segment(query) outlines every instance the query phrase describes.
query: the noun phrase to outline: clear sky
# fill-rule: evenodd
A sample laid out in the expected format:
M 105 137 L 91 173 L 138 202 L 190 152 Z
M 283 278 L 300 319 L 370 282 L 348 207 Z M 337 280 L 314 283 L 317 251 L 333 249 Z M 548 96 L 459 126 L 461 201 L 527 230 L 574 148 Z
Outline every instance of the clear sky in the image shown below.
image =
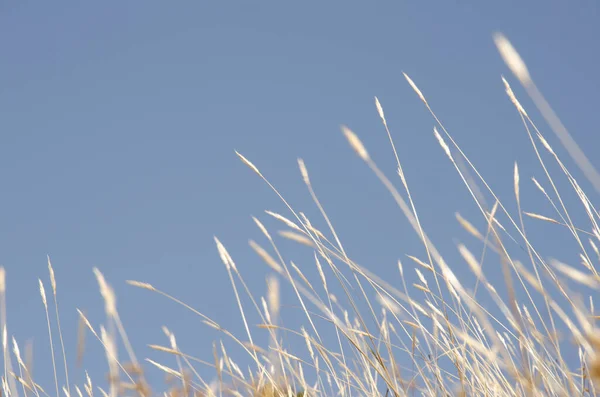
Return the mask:
M 264 293 L 266 268 L 246 244 L 249 238 L 265 243 L 250 216 L 256 215 L 275 231 L 281 226 L 263 214 L 266 208 L 288 215 L 276 196 L 235 157 L 234 149 L 250 158 L 296 208 L 306 212 L 321 229 L 326 229 L 302 183 L 295 158 L 304 157 L 316 189 L 352 258 L 391 280 L 398 277 L 395 262 L 405 254 L 424 256 L 423 250 L 387 193 L 349 148 L 338 128 L 343 123 L 355 130 L 387 175 L 394 176 L 394 158 L 372 101 L 377 95 L 384 107 L 425 228 L 447 256 L 457 258 L 455 244 L 461 240 L 478 247 L 455 222 L 454 211 L 460 211 L 479 225 L 483 223 L 463 186 L 431 134 L 434 122 L 402 76 L 403 70 L 413 78 L 461 146 L 506 201 L 513 204 L 512 167 L 515 160 L 520 163 L 526 209 L 553 214 L 527 180 L 541 174 L 516 113 L 506 96 L 499 76 L 505 75 L 557 149 L 558 143 L 500 59 L 492 41 L 492 32 L 503 31 L 521 53 L 539 87 L 594 163 L 599 142 L 597 126 L 600 23 L 597 4 L 594 0 L 481 2 L 472 0 L 428 1 L 264 2 L 152 1 L 57 2 L 2 1 L 0 5 L 0 260 L 8 272 L 9 331 L 21 342 L 34 338 L 38 381 L 52 391 L 44 313 L 38 292 L 37 277 L 47 280 L 46 255 L 50 254 L 55 268 L 69 357 L 75 357 L 76 306 L 86 311 L 96 326 L 103 320 L 103 306 L 91 268 L 97 265 L 117 291 L 119 310 L 140 357 L 165 358 L 143 347 L 149 343 L 165 343 L 159 326 L 167 325 L 175 332 L 184 350 L 210 359 L 215 332 L 206 329 L 199 319 L 148 291 L 137 290 L 125 284 L 126 279 L 144 280 L 172 293 L 242 336 L 243 330 L 227 278 L 213 243 L 214 234 L 227 246 L 257 296 Z M 89 338 L 85 365 L 99 375 L 106 367 L 97 342 Z M 532 238 L 564 261 L 577 260 L 575 251 L 559 251 L 551 233 Z M 282 244 L 291 260 L 300 247 Z M 283 305 L 297 305 L 292 296 L 285 292 Z M 463 261 L 455 261 L 457 273 L 466 272 Z M 73 369 L 73 380 L 81 382 L 81 372 Z M 313 275 L 313 263 L 300 263 Z

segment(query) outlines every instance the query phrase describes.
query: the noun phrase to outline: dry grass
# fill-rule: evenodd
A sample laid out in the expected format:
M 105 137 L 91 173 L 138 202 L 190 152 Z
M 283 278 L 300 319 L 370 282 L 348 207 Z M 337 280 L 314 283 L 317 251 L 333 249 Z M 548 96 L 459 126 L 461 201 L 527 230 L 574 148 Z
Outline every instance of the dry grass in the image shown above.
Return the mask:
M 144 365 L 137 360 L 118 313 L 114 292 L 99 270 L 94 270 L 105 303 L 106 323 L 95 330 L 82 311 L 78 352 L 83 351 L 83 330 L 88 329 L 105 351 L 110 371 L 106 386 L 96 386 L 88 375 L 85 385 L 70 384 L 59 317 L 56 282 L 50 260 L 48 264 L 55 308 L 52 320 L 42 280 L 39 287 L 46 312 L 54 374 L 56 395 L 79 396 L 155 395 L 144 376 L 144 368 L 155 367 L 169 379 L 167 396 L 419 396 L 596 396 L 595 382 L 600 380 L 600 334 L 595 324 L 594 297 L 600 286 L 600 279 L 595 260 L 600 260 L 598 219 L 600 214 L 517 99 L 505 78 L 505 88 L 542 168 L 546 182 L 532 181 L 555 210 L 553 217 L 521 210 L 521 180 L 517 163 L 513 173 L 516 213 L 511 213 L 444 127 L 416 83 L 405 74 L 407 81 L 438 124 L 433 131 L 442 151 L 463 181 L 483 219 L 486 230 L 478 230 L 472 222 L 457 214 L 458 224 L 479 241 L 480 246 L 469 248 L 459 242 L 457 249 L 477 281 L 472 289 L 459 280 L 452 268 L 465 265 L 447 263 L 424 230 L 379 99 L 375 103 L 397 162 L 401 189 L 381 171 L 357 135 L 346 126 L 341 129 L 353 150 L 387 189 L 423 245 L 422 257 L 408 256 L 410 261 L 398 262 L 399 286 L 379 277 L 350 258 L 311 183 L 307 165 L 299 160 L 300 174 L 329 231 L 318 231 L 303 213 L 295 211 L 252 162 L 238 153 L 239 158 L 262 179 L 288 207 L 288 216 L 266 212 L 286 228 L 279 235 L 298 244 L 299 249 L 312 250 L 319 283 L 311 283 L 304 273 L 309 265 L 299 267 L 284 258 L 272 234 L 259 219 L 254 219 L 268 246 L 251 241 L 250 245 L 275 275 L 269 279 L 267 297 L 255 298 L 225 246 L 215 238 L 218 252 L 227 272 L 244 327 L 243 337 L 235 335 L 204 314 L 149 283 L 129 280 L 130 285 L 158 294 L 198 315 L 206 325 L 221 332 L 225 340 L 214 344 L 214 356 L 204 361 L 180 350 L 173 332 L 163 329 L 169 345 L 149 345 L 151 351 L 171 357 L 172 367 L 147 358 Z M 522 59 L 505 37 L 495 35 L 499 51 L 516 77 L 520 80 L 569 153 L 595 188 L 599 186 L 598 174 L 544 100 Z M 0 303 L 4 353 L 3 394 L 43 397 L 49 395 L 31 376 L 31 363 L 23 360 L 15 339 L 10 350 L 6 325 L 4 269 L 0 269 Z M 580 264 L 565 264 L 547 257 L 529 240 L 523 216 L 565 229 L 577 244 Z M 289 330 L 279 324 L 280 302 L 280 279 L 292 288 L 305 319 L 304 327 Z M 582 207 L 567 207 L 555 180 L 564 177 L 579 199 Z M 246 353 L 253 367 L 245 373 L 228 353 L 226 344 L 231 342 Z M 55 321 L 67 378 L 58 380 L 52 332 Z M 497 262 L 504 278 L 491 281 L 486 275 L 485 262 Z M 588 229 L 575 226 L 570 212 L 582 209 L 590 222 Z M 256 346 L 254 333 L 258 330 L 269 333 L 270 341 L 267 347 Z M 496 305 L 484 307 L 476 297 L 480 286 Z M 408 286 L 404 276 L 410 262 L 419 282 Z M 214 368 L 214 378 L 208 381 L 200 376 L 197 366 Z M 250 324 L 247 306 L 253 308 L 261 322 L 257 327 Z M 563 175 L 552 176 L 546 167 L 550 161 L 557 164 Z M 128 359 L 121 362 L 116 348 L 124 344 Z M 488 209 L 481 194 L 494 198 L 494 205 Z M 578 351 L 578 361 L 567 358 L 567 351 Z

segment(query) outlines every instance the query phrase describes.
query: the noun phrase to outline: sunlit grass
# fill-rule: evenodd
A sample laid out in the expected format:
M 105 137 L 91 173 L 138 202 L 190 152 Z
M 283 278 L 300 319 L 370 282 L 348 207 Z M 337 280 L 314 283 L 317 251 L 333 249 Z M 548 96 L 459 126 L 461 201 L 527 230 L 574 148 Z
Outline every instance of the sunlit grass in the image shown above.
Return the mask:
M 197 358 L 182 351 L 172 330 L 163 328 L 167 342 L 148 346 L 153 355 L 168 358 L 171 366 L 150 357 L 140 362 L 132 348 L 117 309 L 114 291 L 98 269 L 93 269 L 105 304 L 106 322 L 95 329 L 82 312 L 78 352 L 83 351 L 83 330 L 91 333 L 104 350 L 109 369 L 108 380 L 96 385 L 88 375 L 84 385 L 70 384 L 58 309 L 57 286 L 50 259 L 48 265 L 55 308 L 51 314 L 42 280 L 39 285 L 46 314 L 54 380 L 51 393 L 78 396 L 156 395 L 145 376 L 149 368 L 163 372 L 168 379 L 168 396 L 450 396 L 596 396 L 595 382 L 600 376 L 600 335 L 595 324 L 594 298 L 600 286 L 596 264 L 600 259 L 599 212 L 517 99 L 506 78 L 502 78 L 509 100 L 514 106 L 544 175 L 532 182 L 555 211 L 551 216 L 523 210 L 519 166 L 515 163 L 512 176 L 514 202 L 503 203 L 436 114 L 416 83 L 405 74 L 406 80 L 436 122 L 433 133 L 450 165 L 456 170 L 486 225 L 483 230 L 457 212 L 458 225 L 479 241 L 477 246 L 456 245 L 463 263 L 447 263 L 421 223 L 419 203 L 412 200 L 408 166 L 401 161 L 381 103 L 375 97 L 375 106 L 389 140 L 397 166 L 397 175 L 389 179 L 373 159 L 357 134 L 345 125 L 341 129 L 351 148 L 385 187 L 413 229 L 423 248 L 421 257 L 410 255 L 398 262 L 398 280 L 384 280 L 351 259 L 312 185 L 308 165 L 298 160 L 300 174 L 322 218 L 313 224 L 303 212 L 295 210 L 252 161 L 237 153 L 242 162 L 258 175 L 287 207 L 288 214 L 265 213 L 286 227 L 277 235 L 298 244 L 298 250 L 311 250 L 316 277 L 306 277 L 311 267 L 286 260 L 270 230 L 258 218 L 254 218 L 261 236 L 249 244 L 271 271 L 266 297 L 255 297 L 225 246 L 215 237 L 218 254 L 228 275 L 243 328 L 242 332 L 232 332 L 173 295 L 143 281 L 128 281 L 130 285 L 159 295 L 199 317 L 205 325 L 223 334 L 223 342 L 215 344 L 213 357 Z M 573 160 L 596 189 L 600 184 L 598 173 L 540 94 L 523 60 L 503 35 L 493 36 L 504 61 L 526 89 Z M 5 270 L 0 268 L 0 304 L 4 354 L 3 395 L 38 397 L 52 395 L 35 381 L 15 339 L 9 340 L 6 323 Z M 577 245 L 580 264 L 566 264 L 552 258 L 551 247 L 533 246 L 524 219 L 547 223 L 547 227 L 563 228 Z M 280 279 L 290 288 L 300 305 L 304 325 L 297 329 L 285 328 L 280 322 Z M 580 202 L 567 205 L 556 179 L 565 178 Z M 59 335 L 65 379 L 58 379 L 53 332 Z M 469 268 L 476 282 L 472 287 L 464 284 L 453 268 Z M 229 353 L 227 345 L 246 353 L 239 359 L 252 365 L 244 370 Z M 503 277 L 490 279 L 483 262 L 495 262 Z M 582 213 L 590 220 L 587 228 L 573 222 L 573 212 Z M 268 346 L 257 346 L 255 332 L 268 332 Z M 485 307 L 476 297 L 483 289 L 493 304 Z M 213 368 L 213 377 L 203 380 L 199 367 Z M 118 359 L 117 345 L 125 346 L 127 360 Z M 547 168 L 554 162 L 563 173 L 553 176 Z M 404 275 L 415 272 L 418 282 L 408 283 Z M 578 352 L 578 360 L 567 359 L 567 350 Z M 328 230 L 318 230 L 314 224 L 325 222 Z M 488 207 L 482 195 L 493 198 L 493 205 Z M 258 327 L 248 319 L 260 318 Z

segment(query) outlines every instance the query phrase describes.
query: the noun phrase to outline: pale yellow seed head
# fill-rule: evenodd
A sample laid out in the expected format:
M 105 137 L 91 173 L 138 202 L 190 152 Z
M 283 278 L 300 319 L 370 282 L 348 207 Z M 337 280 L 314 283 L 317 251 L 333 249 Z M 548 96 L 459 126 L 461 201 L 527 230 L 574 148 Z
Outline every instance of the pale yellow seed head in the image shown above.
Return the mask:
M 405 78 L 413 89 L 417 94 L 422 101 L 426 104 L 427 104 L 427 102 L 424 96 L 420 90 L 413 81 L 407 74 L 403 72 L 403 74 Z
M 13 352 L 18 362 L 21 367 L 25 367 L 25 365 L 21 357 L 20 351 L 19 347 L 15 338 L 13 336 L 12 340 L 13 348 Z
M 267 210 L 265 213 L 284 223 L 289 227 L 296 230 L 302 231 L 302 229 L 297 225 L 293 222 L 281 215 Z
M 382 106 L 381 106 L 380 102 L 376 96 L 375 98 L 375 102 L 378 113 L 384 124 L 384 125 L 388 125 L 387 124 Z
M 410 255 L 407 255 L 407 257 L 411 259 L 416 263 L 426 269 L 433 272 L 434 269 L 433 268 L 431 265 L 424 262 L 418 258 L 415 257 Z
M 532 81 L 526 65 L 518 53 L 506 37 L 500 33 L 496 33 L 493 37 L 497 48 L 501 56 L 506 64 L 512 72 L 520 81 L 523 85 L 527 85 Z
M 101 294 L 105 302 L 105 310 L 108 315 L 112 317 L 117 315 L 116 304 L 116 297 L 113 290 L 108 284 L 105 279 L 103 275 L 98 268 L 94 267 L 93 270 L 98 282 Z
M 445 280 L 450 284 L 456 288 L 460 290 L 462 290 L 462 286 L 459 281 L 455 274 L 448 266 L 444 266 L 443 268 L 442 266 L 442 274 Z
M 579 283 L 587 286 L 591 288 L 598 288 L 599 284 L 599 280 L 588 273 L 585 273 L 563 263 L 557 260 L 551 259 L 550 262 L 551 265 L 560 272 L 573 280 Z
M 327 280 L 325 275 L 321 264 L 319 260 L 316 251 L 314 254 L 315 261 L 321 280 L 325 290 L 327 290 Z
M 280 302 L 279 283 L 278 279 L 274 276 L 270 276 L 267 280 L 268 298 L 268 304 L 270 312 L 274 318 L 278 318 L 280 307 Z
M 312 360 L 314 361 L 315 357 L 314 352 L 312 345 L 312 342 L 308 333 L 304 327 L 302 327 L 301 330 L 304 338 Z
M 299 212 L 299 214 L 305 227 L 317 235 L 317 237 L 321 238 L 325 238 L 322 232 L 315 228 L 312 224 L 308 218 L 303 212 Z
M 366 149 L 358 137 L 355 133 L 345 126 L 341 126 L 342 132 L 343 132 L 351 146 L 359 156 L 365 161 L 369 161 L 369 155 Z
M 5 267 L 0 267 L 0 294 L 4 294 L 6 290 L 6 282 L 5 284 L 6 277 Z
M 396 315 L 401 315 L 402 311 L 401 307 L 391 298 L 389 296 L 379 293 L 375 296 L 379 304 L 383 307 Z
M 545 221 L 557 224 L 560 224 L 560 222 L 552 218 L 547 217 L 539 214 L 527 212 L 522 212 L 527 216 L 536 219 Z
M 542 193 L 546 194 L 545 190 L 541 185 L 535 178 L 536 177 L 532 177 L 532 180 L 536 186 Z
M 600 251 L 594 241 L 590 238 L 588 241 L 590 245 L 598 257 L 599 255 L 600 257 Z
M 467 247 L 462 244 L 459 244 L 458 248 L 460 253 L 467 263 L 475 275 L 479 278 L 480 278 L 482 274 L 481 271 L 481 267 L 479 263 L 472 253 L 467 248 Z
M 146 289 L 153 291 L 155 291 L 155 288 L 150 284 L 149 283 L 132 280 L 127 280 L 126 282 L 130 285 L 134 286 L 135 287 Z
M 279 231 L 278 234 L 285 238 L 310 247 L 314 246 L 313 242 L 314 241 L 309 238 L 305 236 L 307 235 L 297 233 L 290 231 L 285 230 L 283 231 Z
M 397 171 L 403 185 L 407 190 L 408 188 L 406 180 L 405 175 L 401 167 L 398 167 Z
M 407 320 L 402 321 L 409 326 L 415 329 L 419 329 L 420 327 L 417 323 Z
M 45 290 L 43 283 L 40 278 L 39 280 L 38 278 L 39 284 L 39 288 L 41 297 L 44 305 L 47 310 L 47 302 Z
M 457 220 L 465 230 L 474 236 L 478 238 L 483 239 L 483 237 L 481 234 L 474 225 L 472 225 L 469 221 L 462 217 L 460 213 L 456 212 L 455 215 Z
M 262 175 L 256 166 L 245 157 L 241 154 L 239 152 L 235 151 L 235 152 L 240 159 L 250 168 L 259 175 L 262 176 Z
M 219 254 L 222 261 L 228 269 L 230 268 L 234 270 L 236 270 L 235 265 L 224 246 L 223 245 L 218 239 L 217 237 L 214 237 L 215 243 L 216 243 Z
M 537 136 L 540 141 L 549 153 L 554 154 L 554 151 L 547 141 L 544 136 L 539 133 L 538 132 Z
M 489 219 L 493 221 L 504 230 L 505 230 L 504 227 L 501 226 L 495 218 L 495 215 L 499 206 L 499 201 L 496 201 L 489 215 Z
M 277 261 L 274 260 L 271 255 L 266 252 L 262 247 L 252 240 L 250 240 L 249 244 L 254 251 L 260 256 L 263 261 L 274 270 L 279 273 L 283 273 L 283 270 Z
M 50 278 L 52 290 L 53 290 L 53 293 L 56 297 L 56 283 L 54 271 L 49 256 L 47 256 L 47 261 Z
M 523 107 L 518 100 L 512 89 L 506 79 L 502 76 L 502 80 L 505 86 L 506 92 L 514 106 L 515 106 L 520 113 L 527 117 L 527 114 Z
M 299 168 L 304 182 L 306 185 L 310 185 L 310 181 L 307 169 L 303 160 L 304 159 L 299 158 L 298 161 Z
M 92 389 L 92 382 L 90 377 L 87 371 L 86 372 L 86 379 L 87 385 L 90 389 L 91 391 Z
M 117 360 L 117 349 L 114 338 L 109 334 L 103 326 L 101 326 L 100 329 L 101 340 L 104 346 L 106 355 L 109 362 L 109 366 L 115 365 Z
M 593 272 L 594 272 L 594 268 L 587 258 L 587 257 L 580 253 L 579 255 L 581 260 L 581 263 L 589 270 Z
M 203 323 L 217 330 L 221 330 L 221 328 L 218 324 L 213 321 L 203 320 Z
M 253 221 L 254 221 L 261 231 L 267 238 L 268 240 L 272 240 L 270 233 L 269 233 L 264 225 L 260 220 L 255 217 L 252 217 Z
M 163 326 L 165 325 L 161 326 L 161 329 L 166 336 L 169 337 L 171 335 L 171 331 L 165 326 Z
M 265 318 L 267 323 L 271 325 L 272 321 L 269 309 L 266 301 L 263 296 L 262 298 L 261 296 L 261 302 L 263 309 Z
M 178 378 L 182 377 L 183 375 L 179 372 L 173 369 L 158 363 L 150 359 L 146 359 L 146 361 L 155 366 L 166 373 L 174 376 Z
M 426 279 L 422 273 L 419 269 L 415 268 L 415 271 L 418 277 L 423 284 L 426 285 L 428 284 Z
M 453 161 L 453 158 L 450 149 L 442 137 L 439 133 L 436 127 L 434 127 L 434 134 L 440 145 L 448 157 Z
M 178 350 L 176 339 L 174 334 L 172 333 L 170 333 L 168 337 L 169 339 L 170 344 L 173 350 Z
M 520 196 L 519 183 L 519 179 L 520 181 L 518 166 L 516 161 L 514 164 L 514 185 L 515 195 L 518 203 L 520 200 Z

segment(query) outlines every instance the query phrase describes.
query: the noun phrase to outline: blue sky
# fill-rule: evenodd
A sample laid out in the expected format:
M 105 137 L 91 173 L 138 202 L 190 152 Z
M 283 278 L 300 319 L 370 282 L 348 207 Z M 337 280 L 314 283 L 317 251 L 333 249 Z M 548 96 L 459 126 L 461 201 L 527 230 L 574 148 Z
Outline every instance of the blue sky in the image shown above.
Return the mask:
M 165 343 L 159 327 L 164 324 L 176 332 L 183 348 L 200 356 L 211 357 L 212 341 L 217 336 L 197 319 L 155 295 L 126 286 L 125 279 L 145 280 L 178 296 L 230 329 L 243 332 L 226 274 L 214 247 L 213 234 L 226 245 L 257 295 L 264 294 L 266 269 L 246 244 L 249 237 L 264 243 L 250 216 L 258 216 L 275 231 L 281 226 L 263 215 L 263 210 L 286 211 L 273 193 L 235 157 L 234 148 L 250 158 L 296 208 L 304 211 L 324 230 L 297 171 L 296 157 L 304 157 L 316 189 L 352 257 L 380 275 L 398 277 L 394 262 L 405 254 L 424 256 L 421 247 L 386 192 L 349 148 L 338 128 L 343 123 L 355 130 L 386 174 L 394 176 L 394 159 L 373 103 L 374 95 L 381 99 L 426 229 L 445 254 L 456 258 L 456 241 L 472 242 L 453 220 L 456 210 L 481 223 L 471 199 L 432 136 L 433 121 L 402 76 L 403 70 L 413 78 L 464 150 L 506 200 L 512 200 L 512 164 L 519 161 L 523 181 L 541 174 L 514 109 L 503 92 L 500 74 L 506 75 L 556 148 L 558 144 L 497 55 L 491 33 L 502 30 L 521 53 L 538 85 L 592 161 L 599 141 L 595 113 L 599 105 L 598 5 L 594 1 L 486 2 L 456 0 L 444 2 L 161 2 L 3 2 L 0 6 L 0 130 L 0 262 L 8 272 L 9 331 L 21 342 L 34 338 L 38 380 L 51 390 L 51 377 L 41 369 L 49 364 L 43 309 L 37 289 L 37 277 L 47 280 L 46 255 L 51 255 L 57 276 L 68 355 L 75 356 L 76 306 L 85 310 L 97 325 L 102 319 L 102 304 L 91 269 L 97 265 L 115 288 L 122 317 L 140 356 L 152 355 L 143 347 L 149 343 Z M 90 340 L 85 365 L 102 374 L 105 368 L 97 344 Z M 528 183 L 524 207 L 537 212 L 550 211 Z M 553 249 L 561 235 L 549 233 L 538 239 Z M 566 261 L 575 258 L 576 252 L 559 249 L 550 253 Z M 292 258 L 298 247 L 283 243 Z M 283 304 L 297 304 L 286 291 Z M 82 374 L 73 369 L 76 381 Z

